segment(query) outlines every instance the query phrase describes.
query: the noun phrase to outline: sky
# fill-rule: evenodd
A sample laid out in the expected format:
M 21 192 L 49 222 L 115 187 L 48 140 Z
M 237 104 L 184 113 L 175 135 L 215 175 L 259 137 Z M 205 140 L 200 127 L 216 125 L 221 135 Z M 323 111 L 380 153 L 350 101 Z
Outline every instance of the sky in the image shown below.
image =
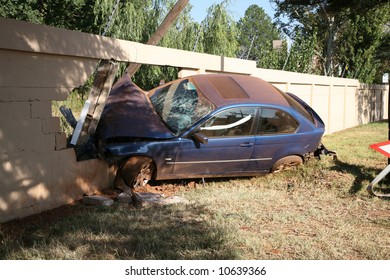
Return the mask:
M 255 4 L 262 8 L 269 16 L 273 19 L 275 11 L 272 7 L 272 5 L 269 0 L 232 0 L 228 8 L 234 17 L 237 22 L 244 15 L 246 10 L 250 5 Z M 194 20 L 200 23 L 207 15 L 207 9 L 213 4 L 217 4 L 223 1 L 221 0 L 191 0 L 189 2 L 192 6 L 191 14 Z

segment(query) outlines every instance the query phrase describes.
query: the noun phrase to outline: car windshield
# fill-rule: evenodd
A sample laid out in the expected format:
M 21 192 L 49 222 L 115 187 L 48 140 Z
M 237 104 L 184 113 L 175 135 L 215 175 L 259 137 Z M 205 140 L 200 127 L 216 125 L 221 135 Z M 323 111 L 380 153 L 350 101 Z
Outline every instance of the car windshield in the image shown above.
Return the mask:
M 178 135 L 190 126 L 209 113 L 214 109 L 214 105 L 200 93 L 194 85 L 194 84 L 187 79 L 183 80 L 179 80 L 151 92 L 149 96 L 152 103 L 157 113 L 172 132 Z

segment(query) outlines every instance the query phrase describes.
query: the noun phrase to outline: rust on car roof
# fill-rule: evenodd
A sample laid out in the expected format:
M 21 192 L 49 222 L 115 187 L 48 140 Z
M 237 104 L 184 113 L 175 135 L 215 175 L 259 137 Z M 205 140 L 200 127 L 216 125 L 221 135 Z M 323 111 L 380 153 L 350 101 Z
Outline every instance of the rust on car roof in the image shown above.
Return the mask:
M 208 81 L 211 83 L 221 96 L 225 99 L 231 99 L 242 98 L 246 99 L 250 97 L 248 95 L 242 88 L 232 77 L 228 76 L 214 76 L 212 77 L 208 77 Z
M 265 81 L 257 77 L 234 74 L 207 74 L 203 75 L 198 75 L 190 77 L 206 97 L 218 107 L 239 102 L 252 103 L 275 104 L 277 105 L 290 106 L 289 104 L 281 93 L 277 88 Z

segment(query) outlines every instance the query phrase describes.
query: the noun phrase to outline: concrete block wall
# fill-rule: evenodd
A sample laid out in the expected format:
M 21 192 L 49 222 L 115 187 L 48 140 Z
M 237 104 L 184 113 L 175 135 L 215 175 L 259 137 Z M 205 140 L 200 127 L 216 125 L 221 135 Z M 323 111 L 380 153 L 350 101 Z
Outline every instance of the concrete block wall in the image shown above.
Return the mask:
M 34 30 L 27 37 L 20 37 L 12 50 L 7 45 L 18 34 L 18 30 L 7 25 L 14 21 L 4 20 L 0 25 L 0 30 L 13 31 L 13 37 L 0 37 L 0 112 L 0 222 L 30 215 L 50 209 L 81 199 L 84 193 L 89 194 L 109 186 L 110 175 L 108 166 L 102 161 L 96 160 L 77 162 L 74 150 L 67 148 L 65 133 L 61 132 L 59 118 L 52 116 L 52 100 L 65 100 L 68 94 L 73 88 L 83 84 L 91 74 L 99 60 L 95 58 L 90 58 L 49 54 L 36 51 L 32 48 L 28 49 L 29 44 L 41 49 L 39 45 L 33 44 Z M 46 41 L 46 49 L 51 43 Z
M 181 76 L 203 73 L 213 73 L 226 72 L 257 76 L 273 84 L 283 90 L 296 94 L 313 107 L 325 121 L 328 134 L 387 116 L 387 93 L 385 89 L 369 88 L 359 91 L 360 86 L 357 80 L 334 78 L 263 69 L 257 69 L 254 61 L 223 57 L 146 45 L 89 34 L 0 18 L 0 192 L 0 223 L 17 218 L 37 213 L 81 199 L 84 193 L 88 194 L 109 186 L 112 178 L 110 170 L 104 161 L 96 160 L 77 162 L 74 150 L 67 148 L 65 134 L 60 130 L 59 119 L 51 115 L 51 102 L 55 100 L 64 100 L 74 88 L 84 84 L 93 72 L 100 59 L 114 59 L 119 61 L 179 67 Z

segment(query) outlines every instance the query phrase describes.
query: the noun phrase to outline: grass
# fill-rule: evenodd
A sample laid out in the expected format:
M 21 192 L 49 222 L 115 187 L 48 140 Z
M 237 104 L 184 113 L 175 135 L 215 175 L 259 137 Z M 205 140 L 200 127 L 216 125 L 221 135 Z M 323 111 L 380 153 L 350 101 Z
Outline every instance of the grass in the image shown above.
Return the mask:
M 86 206 L 78 203 L 27 218 L 0 225 L 0 259 L 7 259 L 272 259 L 355 260 L 390 259 L 390 201 L 370 196 L 365 189 L 369 183 L 387 164 L 387 158 L 368 148 L 370 144 L 387 140 L 387 123 L 373 123 L 323 137 L 324 145 L 338 152 L 337 162 L 326 156 L 321 161 L 313 160 L 298 168 L 261 177 L 206 181 L 206 185 L 196 184 L 196 188 L 188 188 L 185 184 L 175 183 L 181 190 L 180 195 L 185 197 L 189 203 L 174 205 L 148 205 L 138 209 L 130 205 L 116 204 L 111 208 Z M 389 191 L 389 182 L 386 178 L 379 186 L 385 192 Z
M 74 116 L 78 120 L 86 99 L 88 98 L 88 89 L 89 91 L 88 84 L 84 88 L 76 89 L 69 93 L 68 98 L 63 101 L 52 101 L 52 116 L 60 118 L 60 123 L 61 131 L 65 132 L 68 138 L 72 135 L 73 129 L 66 120 L 60 111 L 60 106 L 64 106 L 67 108 L 71 108 Z

